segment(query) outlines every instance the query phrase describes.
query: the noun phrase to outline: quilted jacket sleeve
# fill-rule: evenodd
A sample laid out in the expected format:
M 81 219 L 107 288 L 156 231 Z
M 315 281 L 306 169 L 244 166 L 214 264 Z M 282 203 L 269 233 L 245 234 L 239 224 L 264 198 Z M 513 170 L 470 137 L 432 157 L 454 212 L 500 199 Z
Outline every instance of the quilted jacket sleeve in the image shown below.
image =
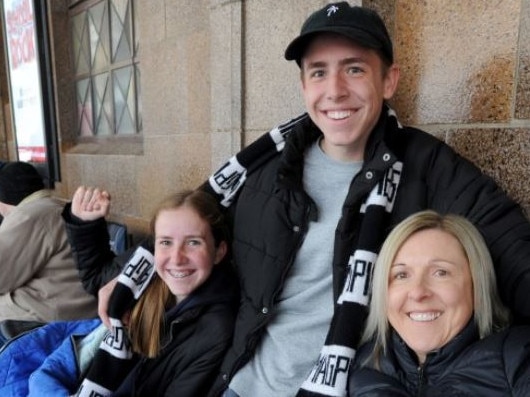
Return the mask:
M 118 275 L 122 267 L 136 247 L 133 247 L 119 256 L 117 256 L 111 251 L 109 243 L 109 236 L 105 219 L 102 218 L 95 221 L 91 221 L 85 222 L 75 217 L 71 212 L 71 205 L 67 204 L 63 211 L 62 216 L 66 224 L 67 234 L 83 285 L 86 291 L 97 297 L 98 290 L 109 281 Z
M 78 387 L 79 381 L 79 372 L 76 354 L 73 341 L 75 337 L 80 338 L 84 337 L 101 324 L 100 319 L 84 320 L 63 322 L 61 342 L 57 348 L 47 356 L 39 367 L 30 375 L 28 383 L 28 397 L 49 396 L 57 397 L 62 396 L 66 397 L 72 395 Z

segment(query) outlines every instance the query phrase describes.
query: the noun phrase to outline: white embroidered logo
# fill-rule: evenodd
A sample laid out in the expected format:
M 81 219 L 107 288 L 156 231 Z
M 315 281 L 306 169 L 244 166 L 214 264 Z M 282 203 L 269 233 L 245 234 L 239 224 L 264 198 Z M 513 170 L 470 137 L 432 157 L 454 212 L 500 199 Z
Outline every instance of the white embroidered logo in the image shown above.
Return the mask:
M 328 17 L 332 14 L 336 13 L 339 9 L 338 6 L 333 5 L 331 6 L 327 9 L 327 15 Z

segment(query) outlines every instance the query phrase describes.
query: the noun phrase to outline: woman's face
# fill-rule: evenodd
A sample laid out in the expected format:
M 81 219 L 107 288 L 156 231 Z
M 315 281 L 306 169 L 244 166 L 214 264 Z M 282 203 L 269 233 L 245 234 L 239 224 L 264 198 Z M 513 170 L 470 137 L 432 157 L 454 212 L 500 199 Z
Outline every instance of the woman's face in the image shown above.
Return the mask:
M 424 361 L 427 354 L 443 346 L 459 333 L 471 318 L 473 313 L 473 284 L 468 261 L 462 247 L 457 239 L 449 233 L 436 229 L 430 229 L 417 232 L 410 236 L 398 251 L 391 266 L 388 283 L 387 312 L 388 319 L 391 325 L 407 344 L 417 354 L 420 364 Z
M 221 261 L 226 252 L 226 243 L 222 242 L 216 248 L 210 225 L 200 217 L 194 209 L 184 206 L 176 209 L 168 210 L 163 210 L 158 214 L 155 224 L 155 262 L 156 270 L 161 279 L 166 283 L 179 302 L 207 280 L 211 273 L 214 265 Z

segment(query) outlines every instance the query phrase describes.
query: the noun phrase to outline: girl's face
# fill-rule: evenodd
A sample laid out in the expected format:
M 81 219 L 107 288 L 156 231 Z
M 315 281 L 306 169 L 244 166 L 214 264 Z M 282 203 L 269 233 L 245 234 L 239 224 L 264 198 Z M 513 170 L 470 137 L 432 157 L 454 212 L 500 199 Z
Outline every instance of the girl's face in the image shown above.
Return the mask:
M 163 210 L 158 214 L 155 224 L 155 262 L 156 270 L 161 279 L 166 283 L 179 302 L 207 280 L 211 273 L 213 266 L 221 261 L 227 251 L 226 242 L 222 242 L 216 248 L 210 226 L 206 221 L 201 218 L 192 207 L 183 206 L 176 209 Z
M 467 257 L 460 243 L 452 234 L 436 229 L 430 229 L 417 232 L 410 236 L 397 252 L 390 270 L 387 301 L 388 317 L 390 324 L 417 355 L 420 363 L 424 361 L 427 354 L 443 346 L 461 331 L 473 315 L 473 282 Z

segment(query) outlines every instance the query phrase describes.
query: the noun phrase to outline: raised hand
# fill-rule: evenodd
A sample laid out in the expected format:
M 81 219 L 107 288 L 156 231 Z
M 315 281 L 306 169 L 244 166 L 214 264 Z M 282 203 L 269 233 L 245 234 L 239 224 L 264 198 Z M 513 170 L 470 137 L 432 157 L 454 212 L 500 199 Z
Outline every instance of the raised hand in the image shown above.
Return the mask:
M 110 210 L 110 202 L 111 200 L 110 195 L 107 191 L 91 187 L 79 186 L 73 196 L 71 210 L 73 215 L 85 221 L 92 221 L 107 216 Z

